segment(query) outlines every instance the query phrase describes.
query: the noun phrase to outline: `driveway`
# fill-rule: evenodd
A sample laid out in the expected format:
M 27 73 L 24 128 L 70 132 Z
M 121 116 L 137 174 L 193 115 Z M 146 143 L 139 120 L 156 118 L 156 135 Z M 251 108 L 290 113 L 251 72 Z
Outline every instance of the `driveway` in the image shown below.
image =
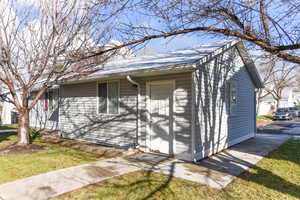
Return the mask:
M 297 118 L 297 119 L 289 121 L 286 120 L 274 121 L 272 123 L 262 127 L 259 127 L 257 130 L 258 133 L 278 134 L 286 134 L 291 135 L 300 136 L 300 118 Z

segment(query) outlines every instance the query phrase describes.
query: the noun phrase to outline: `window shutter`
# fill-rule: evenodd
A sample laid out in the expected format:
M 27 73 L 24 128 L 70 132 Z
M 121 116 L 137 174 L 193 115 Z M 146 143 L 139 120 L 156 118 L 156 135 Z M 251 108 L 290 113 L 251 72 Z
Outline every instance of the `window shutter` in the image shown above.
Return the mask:
M 45 93 L 44 106 L 44 110 L 47 111 L 48 111 L 48 92 Z

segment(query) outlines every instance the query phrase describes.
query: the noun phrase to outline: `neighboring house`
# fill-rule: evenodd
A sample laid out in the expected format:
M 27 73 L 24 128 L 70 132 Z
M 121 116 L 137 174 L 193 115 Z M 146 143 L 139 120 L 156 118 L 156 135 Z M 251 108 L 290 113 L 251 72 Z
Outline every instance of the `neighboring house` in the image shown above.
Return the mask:
M 5 101 L 0 101 L 1 103 L 2 108 L 1 113 L 1 124 L 16 124 L 18 121 L 18 113 L 13 104 L 9 102 Z M 3 89 L 2 92 L 3 90 L 2 94 L 5 93 L 7 93 L 9 97 L 12 97 L 8 94 L 7 90 Z
M 280 101 L 279 99 L 279 107 L 292 107 L 296 105 L 300 105 L 300 92 L 297 88 L 293 87 L 285 87 L 282 92 L 282 97 Z M 258 112 L 258 115 L 264 115 L 273 114 L 276 108 L 277 101 L 276 103 L 276 101 L 271 94 L 270 94 L 266 96 L 261 100 Z
M 138 148 L 144 151 L 173 155 L 180 159 L 192 161 L 203 158 L 254 136 L 256 131 L 256 106 L 255 89 L 263 86 L 257 71 L 242 42 L 237 40 L 228 40 L 202 46 L 198 48 L 183 50 L 152 56 L 137 57 L 111 62 L 103 65 L 103 69 L 83 79 L 59 83 L 59 88 L 53 86 L 31 114 L 31 126 L 45 127 L 58 129 L 63 137 L 128 148 Z

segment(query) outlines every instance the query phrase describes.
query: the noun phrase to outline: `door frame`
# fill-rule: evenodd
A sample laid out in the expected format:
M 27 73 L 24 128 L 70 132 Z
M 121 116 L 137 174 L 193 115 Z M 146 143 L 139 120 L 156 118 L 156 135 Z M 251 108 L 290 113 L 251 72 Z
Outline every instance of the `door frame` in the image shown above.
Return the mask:
M 150 152 L 151 138 L 150 118 L 151 98 L 150 99 L 151 91 L 151 85 L 155 85 L 168 84 L 171 86 L 172 92 L 172 98 L 170 103 L 172 104 L 171 109 L 170 119 L 169 123 L 170 127 L 170 141 L 168 142 L 172 142 L 172 145 L 173 149 L 168 149 L 171 150 L 172 154 L 169 153 L 169 155 L 175 155 L 176 153 L 176 146 L 175 129 L 176 125 L 175 123 L 174 114 L 176 106 L 175 96 L 176 82 L 175 80 L 164 80 L 162 81 L 147 81 L 146 84 L 146 132 L 146 152 Z

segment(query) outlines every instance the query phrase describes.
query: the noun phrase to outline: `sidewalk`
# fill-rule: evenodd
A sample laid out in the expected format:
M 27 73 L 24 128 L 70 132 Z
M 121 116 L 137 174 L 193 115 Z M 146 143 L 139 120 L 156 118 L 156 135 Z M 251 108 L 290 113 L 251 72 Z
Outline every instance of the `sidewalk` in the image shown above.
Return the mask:
M 16 129 L 3 129 L 1 130 L 0 128 L 0 133 L 5 133 L 14 132 L 18 132 L 18 130 Z
M 176 177 L 202 184 L 205 184 L 218 189 L 226 187 L 232 180 L 250 167 L 254 165 L 270 152 L 290 138 L 288 135 L 278 135 L 258 134 L 255 138 L 247 140 L 211 157 L 202 160 L 195 164 L 177 160 L 169 160 L 155 164 L 149 165 L 139 161 L 132 161 L 118 157 L 95 162 L 87 164 L 59 170 L 31 177 L 0 185 L 0 200 L 45 200 L 73 190 L 117 176 L 140 170 L 150 170 L 164 174 L 170 177 Z
M 50 198 L 73 190 L 78 189 L 87 185 L 99 182 L 109 178 L 131 172 L 136 171 L 140 169 L 136 164 L 132 164 L 125 160 L 121 158 L 112 158 L 87 164 L 59 170 L 43 174 L 22 179 L 12 182 L 0 185 L 0 200 L 45 200 Z
M 211 187 L 218 189 L 222 189 L 228 185 L 234 179 L 246 170 L 260 161 L 263 157 L 289 139 L 292 136 L 284 135 L 279 135 L 259 134 L 254 138 L 250 139 L 239 144 L 235 145 L 224 151 L 202 160 L 195 164 L 181 161 L 173 161 L 156 166 L 154 166 L 151 170 L 168 175 L 168 176 L 172 176 L 198 183 L 208 185 Z

